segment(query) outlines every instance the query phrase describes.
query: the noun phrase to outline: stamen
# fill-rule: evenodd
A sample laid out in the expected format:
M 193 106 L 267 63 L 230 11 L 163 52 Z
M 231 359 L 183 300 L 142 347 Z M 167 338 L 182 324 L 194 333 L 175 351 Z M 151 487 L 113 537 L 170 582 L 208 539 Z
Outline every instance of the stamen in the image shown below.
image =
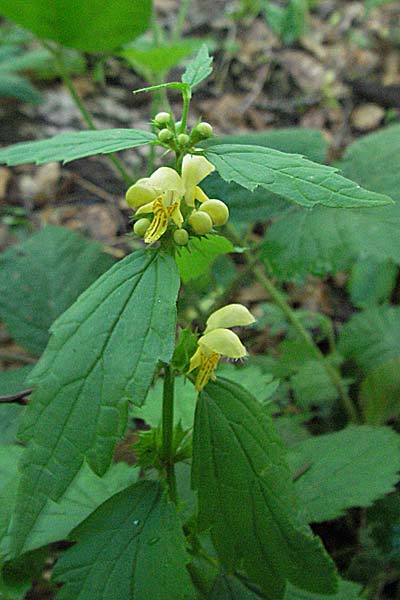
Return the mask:
M 213 373 L 218 363 L 220 356 L 218 353 L 213 352 L 209 357 L 201 353 L 201 361 L 196 380 L 195 386 L 197 391 L 201 391 L 205 386 L 208 383 L 209 379 L 213 377 Z

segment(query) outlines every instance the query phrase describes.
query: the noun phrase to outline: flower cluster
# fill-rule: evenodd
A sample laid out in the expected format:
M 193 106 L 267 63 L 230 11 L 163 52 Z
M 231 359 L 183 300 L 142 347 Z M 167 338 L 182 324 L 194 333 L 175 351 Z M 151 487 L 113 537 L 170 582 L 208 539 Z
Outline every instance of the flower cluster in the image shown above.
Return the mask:
M 246 349 L 241 342 L 238 336 L 228 328 L 239 326 L 246 326 L 252 324 L 255 320 L 253 316 L 246 307 L 240 304 L 230 304 L 212 313 L 207 321 L 205 331 L 198 341 L 198 346 L 195 353 L 191 358 L 189 372 L 198 369 L 195 384 L 196 390 L 201 391 L 210 379 L 215 380 L 216 378 L 214 372 L 221 357 L 224 356 L 233 359 L 239 359 L 245 357 L 247 353 Z
M 135 216 L 145 215 L 136 222 L 134 228 L 135 233 L 144 238 L 145 243 L 152 243 L 160 239 L 167 230 L 171 221 L 175 226 L 174 239 L 177 244 L 186 244 L 189 236 L 183 226 L 186 222 L 194 235 L 204 235 L 210 232 L 214 226 L 220 226 L 227 222 L 229 215 L 228 207 L 220 200 L 209 199 L 198 184 L 216 168 L 203 156 L 186 154 L 183 159 L 181 176 L 171 167 L 162 167 L 156 170 L 150 177 L 142 178 L 129 188 L 126 194 L 126 200 L 130 207 L 136 209 Z M 199 204 L 196 209 L 196 200 Z

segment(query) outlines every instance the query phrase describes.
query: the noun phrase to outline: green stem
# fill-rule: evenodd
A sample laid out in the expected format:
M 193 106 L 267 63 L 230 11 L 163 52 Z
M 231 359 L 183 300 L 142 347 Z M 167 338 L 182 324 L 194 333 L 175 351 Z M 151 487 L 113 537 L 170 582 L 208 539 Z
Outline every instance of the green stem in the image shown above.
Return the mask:
M 61 78 L 68 90 L 75 104 L 80 112 L 85 123 L 90 130 L 97 130 L 97 128 L 90 113 L 78 93 L 65 67 L 64 61 L 61 52 L 45 42 L 42 42 L 45 48 L 51 52 L 55 58 L 59 74 Z M 131 184 L 133 179 L 127 171 L 119 159 L 113 153 L 108 155 L 109 159 L 120 174 L 126 183 Z
M 338 391 L 344 408 L 348 417 L 351 422 L 359 422 L 359 417 L 356 409 L 337 370 L 325 360 L 325 357 L 301 322 L 296 313 L 286 301 L 283 295 L 266 275 L 262 266 L 254 262 L 251 252 L 245 251 L 243 255 L 248 265 L 252 265 L 252 271 L 255 277 L 271 297 L 274 302 L 281 310 L 300 336 L 310 349 L 314 357 L 323 367 Z M 233 226 L 229 225 L 227 229 L 231 238 L 234 243 L 240 245 L 242 241 Z
M 172 33 L 171 41 L 175 42 L 179 40 L 181 36 L 183 25 L 187 15 L 190 5 L 190 0 L 182 0 L 182 3 L 176 18 L 176 22 L 175 27 Z
M 181 122 L 180 133 L 184 133 L 185 134 L 187 130 L 187 123 L 189 108 L 191 97 L 191 93 L 190 89 L 184 89 L 182 90 L 183 100 L 183 106 Z
M 169 365 L 165 365 L 164 370 L 163 404 L 162 409 L 162 439 L 161 458 L 165 466 L 167 482 L 169 490 L 170 497 L 173 502 L 177 504 L 177 496 L 176 481 L 174 465 L 173 433 L 174 415 L 174 374 L 172 369 Z

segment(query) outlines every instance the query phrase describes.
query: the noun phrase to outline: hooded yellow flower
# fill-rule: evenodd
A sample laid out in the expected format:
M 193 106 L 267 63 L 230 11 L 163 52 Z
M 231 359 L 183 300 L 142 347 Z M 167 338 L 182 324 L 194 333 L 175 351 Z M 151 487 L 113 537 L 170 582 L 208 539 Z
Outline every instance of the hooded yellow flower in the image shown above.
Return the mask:
M 180 208 L 181 199 L 184 197 L 188 206 L 194 206 L 194 199 L 202 202 L 208 199 L 204 193 L 198 186 L 199 182 L 215 169 L 212 164 L 203 157 L 186 155 L 183 160 L 181 177 L 174 169 L 167 167 L 158 168 L 150 177 L 140 179 L 127 190 L 126 197 L 127 203 L 133 208 L 137 208 L 136 215 L 153 213 L 154 217 L 145 234 L 144 241 L 149 244 L 156 241 L 166 232 L 170 219 L 180 228 L 183 222 L 183 218 Z
M 198 391 L 202 390 L 210 379 L 215 380 L 214 371 L 221 356 L 223 356 L 234 359 L 238 359 L 247 356 L 247 351 L 236 334 L 227 327 L 246 326 L 256 321 L 247 308 L 240 304 L 230 304 L 212 313 L 208 319 L 204 333 L 198 340 L 198 347 L 190 361 L 190 365 L 189 372 L 198 368 L 195 386 Z

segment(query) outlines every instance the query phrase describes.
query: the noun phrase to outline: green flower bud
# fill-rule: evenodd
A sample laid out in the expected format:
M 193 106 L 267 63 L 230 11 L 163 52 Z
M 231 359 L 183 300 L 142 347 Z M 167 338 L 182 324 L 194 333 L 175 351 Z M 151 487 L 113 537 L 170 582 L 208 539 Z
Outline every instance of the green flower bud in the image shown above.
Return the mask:
M 175 129 L 178 133 L 180 131 L 182 123 L 182 121 L 177 121 L 175 124 Z
M 170 122 L 171 118 L 171 116 L 169 113 L 165 112 L 158 112 L 154 119 L 155 123 L 161 125 L 161 126 L 166 125 Z
M 188 135 L 181 133 L 183 134 L 179 134 L 177 139 L 180 146 L 185 146 L 189 143 L 190 139 Z
M 211 217 L 205 212 L 197 211 L 193 211 L 189 217 L 188 221 L 194 232 L 198 235 L 204 235 L 208 233 L 212 230 L 213 224 Z
M 173 135 L 171 131 L 165 128 L 158 133 L 158 137 L 161 142 L 166 142 L 170 141 L 173 137 Z
M 179 245 L 183 246 L 187 244 L 189 239 L 189 235 L 186 229 L 181 228 L 174 231 L 173 238 L 176 244 Z
M 207 122 L 202 122 L 197 125 L 196 130 L 202 137 L 207 138 L 212 136 L 213 134 L 213 129 L 211 125 Z
M 144 237 L 148 228 L 149 227 L 151 222 L 150 219 L 146 218 L 140 218 L 135 222 L 134 227 L 133 229 L 135 234 L 140 237 Z
M 206 213 L 211 217 L 212 221 L 215 226 L 221 226 L 225 224 L 228 220 L 229 216 L 229 210 L 226 204 L 220 200 L 214 199 L 209 199 L 201 204 L 198 211 L 202 211 Z

